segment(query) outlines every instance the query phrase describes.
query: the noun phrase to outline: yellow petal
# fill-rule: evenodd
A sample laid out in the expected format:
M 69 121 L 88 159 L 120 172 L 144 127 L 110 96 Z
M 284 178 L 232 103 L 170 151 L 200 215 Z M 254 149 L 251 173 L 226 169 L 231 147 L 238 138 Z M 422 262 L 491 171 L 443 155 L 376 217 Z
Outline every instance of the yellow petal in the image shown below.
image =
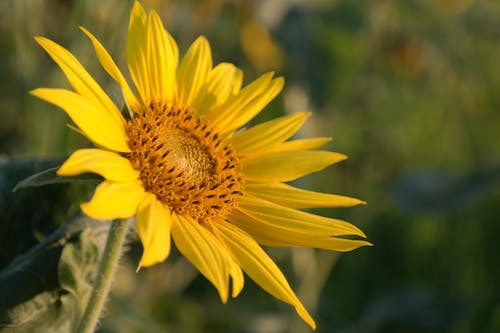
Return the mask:
M 291 181 L 313 172 L 321 170 L 330 165 L 346 159 L 346 155 L 327 151 L 293 151 L 287 152 L 270 153 L 254 155 L 242 158 L 241 161 L 246 180 L 257 182 L 286 182 Z
M 103 46 L 97 39 L 97 38 L 86 29 L 83 27 L 79 27 L 88 37 L 91 41 L 95 50 L 97 56 L 102 66 L 106 71 L 120 86 L 124 95 L 124 97 L 129 107 L 133 109 L 138 107 L 138 103 L 136 98 L 129 86 L 125 78 L 107 51 Z
M 295 140 L 284 142 L 273 146 L 266 149 L 266 153 L 275 152 L 300 151 L 301 150 L 315 150 L 320 148 L 332 139 L 328 137 L 317 137 L 315 138 L 311 138 Z
M 118 123 L 123 125 L 125 122 L 119 111 L 111 100 L 97 83 L 74 56 L 67 50 L 53 41 L 43 37 L 36 37 L 35 39 L 46 51 L 59 66 L 62 69 L 71 85 L 78 93 L 95 104 L 101 106 L 99 107 Z
M 247 232 L 260 243 L 269 246 L 296 246 L 316 248 L 342 252 L 351 251 L 362 246 L 371 246 L 371 243 L 364 240 L 353 240 L 349 239 L 325 236 L 310 235 L 284 229 L 268 223 L 263 223 L 239 211 L 234 211 L 229 218 L 229 221 Z
M 127 143 L 124 128 L 124 123 L 117 121 L 113 118 L 104 110 L 102 106 L 76 93 L 62 89 L 39 88 L 31 91 L 33 95 L 59 107 L 64 110 L 86 136 L 95 143 L 108 149 L 121 152 L 129 152 L 130 150 Z M 122 121 L 124 119 L 120 114 Z
M 104 177 L 105 179 L 118 182 L 130 182 L 136 180 L 140 174 L 132 167 L 129 160 L 115 153 L 99 149 L 81 149 L 74 152 L 63 164 L 58 170 L 56 174 L 60 175 L 71 176 L 89 172 L 98 174 Z
M 229 262 L 230 267 L 229 269 L 229 273 L 232 279 L 232 292 L 231 296 L 234 298 L 238 296 L 242 290 L 244 286 L 244 278 L 243 273 L 241 269 L 231 256 Z
M 198 222 L 180 215 L 173 213 L 172 235 L 176 246 L 183 255 L 215 286 L 218 291 L 222 301 L 225 303 L 228 297 L 229 283 L 229 269 L 226 258 L 227 254 L 225 249 L 219 242 L 212 233 L 200 226 Z
M 256 100 L 267 91 L 273 80 L 272 79 L 274 73 L 270 72 L 265 74 L 264 74 L 241 90 L 237 95 L 231 97 L 224 103 L 216 107 L 205 113 L 206 117 L 212 121 L 219 129 L 223 130 L 227 126 L 234 121 L 235 117 L 250 104 Z
M 133 81 L 142 100 L 151 98 L 148 74 L 148 65 L 146 42 L 146 26 L 147 16 L 141 4 L 136 0 L 131 11 L 129 26 L 126 43 L 126 53 L 129 70 Z
M 244 278 L 242 270 L 230 255 L 227 251 L 220 251 L 223 253 L 226 260 L 226 267 L 230 276 L 232 280 L 232 291 L 231 295 L 233 298 L 237 297 L 242 290 L 244 286 Z M 213 234 L 215 233 L 213 223 L 208 224 L 206 223 L 202 225 Z
M 138 204 L 141 202 L 145 194 L 144 190 L 141 185 L 137 182 L 117 183 L 109 181 L 103 181 L 97 188 L 91 200 L 87 203 L 82 203 L 81 208 L 86 215 L 96 219 L 105 219 L 128 218 L 136 214 Z
M 366 237 L 364 233 L 357 227 L 347 222 L 341 220 L 329 218 L 285 207 L 257 198 L 247 195 L 243 195 L 238 201 L 238 210 L 255 219 L 262 223 L 278 228 L 308 235 L 319 236 L 335 236 L 354 235 Z
M 193 108 L 200 114 L 209 113 L 211 109 L 224 103 L 229 97 L 237 94 L 241 87 L 243 76 L 242 71 L 230 63 L 221 63 L 211 70 L 205 83 L 200 90 L 197 97 L 192 104 Z
M 143 247 L 143 253 L 138 267 L 144 267 L 151 266 L 157 263 L 163 262 L 169 256 L 171 245 L 170 237 L 171 221 L 171 211 L 156 199 L 155 195 L 149 193 L 139 205 L 137 211 L 136 225 L 138 234 L 141 240 Z
M 217 232 L 217 236 L 225 245 L 229 250 L 236 261 L 251 279 L 266 291 L 275 297 L 295 307 L 298 314 L 311 328 L 315 329 L 316 325 L 313 319 L 302 304 L 290 287 L 286 279 L 280 270 L 272 260 L 255 241 L 246 233 L 240 229 L 230 224 L 223 222 L 215 224 Z
M 254 153 L 261 153 L 266 152 L 272 146 L 283 142 L 293 135 L 303 124 L 310 114 L 311 113 L 301 112 L 281 117 L 262 123 L 235 135 L 230 138 L 230 142 L 239 156 L 243 156 Z
M 145 48 L 146 54 L 147 79 L 149 80 L 150 96 L 143 96 L 143 100 L 148 100 L 148 98 L 155 100 L 173 100 L 176 89 L 176 74 L 178 58 L 177 46 L 170 35 L 165 29 L 158 14 L 154 11 L 151 11 L 147 19 Z
M 271 80 L 273 73 L 267 73 L 246 87 L 237 95 L 226 103 L 220 106 L 220 110 L 214 109 L 213 113 L 219 113 L 215 121 L 216 125 L 220 128 L 223 133 L 228 133 L 241 127 L 262 111 L 262 109 L 283 89 L 284 81 L 281 77 Z
M 245 185 L 245 190 L 255 196 L 275 203 L 284 206 L 297 209 L 304 208 L 331 207 L 349 207 L 365 203 L 365 202 L 351 197 L 315 192 L 296 188 L 286 184 L 278 183 L 249 183 Z
M 177 103 L 181 106 L 191 106 L 197 97 L 200 90 L 205 83 L 208 75 L 212 67 L 212 58 L 209 44 L 205 37 L 200 36 L 189 48 L 180 65 L 177 75 Z
M 281 77 L 277 77 L 279 78 L 273 79 L 263 94 L 254 100 L 250 102 L 243 107 L 235 115 L 233 120 L 225 126 L 223 126 L 223 132 L 229 132 L 235 130 L 243 126 L 257 115 L 280 93 L 283 88 L 284 84 L 284 79 Z

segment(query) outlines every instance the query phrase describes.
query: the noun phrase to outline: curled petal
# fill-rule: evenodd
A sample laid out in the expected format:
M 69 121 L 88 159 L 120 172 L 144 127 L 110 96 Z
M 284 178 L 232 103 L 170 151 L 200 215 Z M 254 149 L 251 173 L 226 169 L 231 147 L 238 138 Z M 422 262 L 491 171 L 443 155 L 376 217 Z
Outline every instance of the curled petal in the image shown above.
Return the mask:
M 97 188 L 91 200 L 87 203 L 82 203 L 81 208 L 86 215 L 96 219 L 105 219 L 128 218 L 135 215 L 139 204 L 144 197 L 145 193 L 141 185 L 137 182 L 118 183 L 109 181 L 103 181 Z
M 169 256 L 171 245 L 170 237 L 171 221 L 172 217 L 169 209 L 156 199 L 155 195 L 148 193 L 138 207 L 137 212 L 136 224 L 139 237 L 143 246 L 143 253 L 138 267 L 144 267 L 151 266 L 157 263 L 163 262 Z
M 96 144 L 115 151 L 122 152 L 129 152 L 130 150 L 127 143 L 123 118 L 120 114 L 122 121 L 118 121 L 105 111 L 102 106 L 83 96 L 67 90 L 61 89 L 39 88 L 30 92 L 35 96 L 59 107 L 63 109 L 85 135 Z
M 89 172 L 98 174 L 104 177 L 105 179 L 117 182 L 130 182 L 136 180 L 138 177 L 138 173 L 131 165 L 129 160 L 115 153 L 99 149 L 81 149 L 74 152 L 63 164 L 57 171 L 57 175 L 71 176 Z

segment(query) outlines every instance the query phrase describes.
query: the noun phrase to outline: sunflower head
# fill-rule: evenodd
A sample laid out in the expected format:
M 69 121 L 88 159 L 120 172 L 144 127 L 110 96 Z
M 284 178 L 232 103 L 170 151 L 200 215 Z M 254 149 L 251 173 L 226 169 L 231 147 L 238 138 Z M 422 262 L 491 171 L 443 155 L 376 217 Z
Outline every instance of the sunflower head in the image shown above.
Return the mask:
M 144 250 L 138 267 L 150 266 L 166 260 L 170 252 L 171 237 L 180 252 L 216 287 L 224 303 L 230 294 L 235 298 L 243 288 L 243 271 L 265 290 L 277 298 L 294 306 L 301 318 L 314 329 L 315 322 L 294 293 L 280 270 L 259 244 L 271 246 L 303 246 L 338 251 L 348 251 L 371 244 L 361 239 L 350 239 L 345 236 L 365 237 L 362 231 L 350 223 L 301 211 L 305 208 L 354 206 L 363 202 L 354 198 L 299 189 L 286 183 L 345 159 L 345 155 L 318 149 L 330 139 L 320 137 L 289 141 L 310 115 L 306 113 L 291 114 L 248 128 L 243 127 L 267 106 L 283 88 L 284 80 L 267 72 L 243 88 L 243 72 L 229 62 L 213 66 L 210 47 L 206 39 L 201 37 L 194 41 L 180 62 L 177 44 L 165 28 L 155 10 L 148 13 L 136 1 L 131 12 L 126 47 L 128 67 L 134 90 L 101 43 L 87 29 L 81 28 L 91 41 L 102 66 L 121 88 L 124 103 L 132 116 L 127 120 L 99 85 L 71 53 L 53 41 L 42 37 L 35 38 L 61 68 L 74 90 L 40 88 L 33 91 L 34 95 L 63 109 L 76 124 L 80 132 L 99 147 L 74 151 L 58 171 L 59 175 L 74 175 L 87 172 L 97 173 L 106 179 L 97 187 L 90 201 L 81 205 L 84 213 L 97 219 L 135 218 L 137 231 Z

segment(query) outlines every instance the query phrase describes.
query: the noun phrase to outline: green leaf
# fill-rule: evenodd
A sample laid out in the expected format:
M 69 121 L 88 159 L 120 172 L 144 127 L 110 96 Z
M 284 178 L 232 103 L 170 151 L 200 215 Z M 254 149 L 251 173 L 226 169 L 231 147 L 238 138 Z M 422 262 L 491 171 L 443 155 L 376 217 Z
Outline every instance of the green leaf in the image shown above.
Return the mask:
M 50 184 L 67 183 L 82 181 L 87 182 L 98 182 L 104 180 L 101 176 L 94 174 L 84 174 L 76 176 L 58 176 L 56 173 L 59 167 L 53 167 L 55 168 L 50 168 L 35 174 L 21 181 L 14 187 L 12 191 L 14 192 L 20 189 L 30 187 L 37 187 L 46 185 Z
M 48 186 L 36 187 L 12 193 L 12 189 L 19 181 L 45 169 L 56 167 L 63 162 L 65 158 L 11 158 L 5 157 L 0 159 L 0 242 L 2 246 L 0 252 L 0 267 L 4 267 L 17 256 L 37 244 L 60 226 L 68 222 L 68 216 L 72 216 L 79 212 L 79 203 L 88 199 L 95 189 L 95 183 L 71 183 Z
M 91 229 L 85 229 L 80 235 L 77 241 L 67 244 L 63 249 L 58 266 L 58 278 L 60 286 L 67 291 L 73 296 L 73 302 L 76 307 L 77 313 L 83 313 L 89 298 L 93 280 L 93 274 L 98 263 L 99 257 L 99 249 L 92 239 L 93 235 Z
M 41 243 L 17 258 L 0 273 L 0 332 L 6 333 L 52 332 L 57 333 L 71 332 L 81 316 L 88 299 L 102 253 L 110 224 L 82 217 L 64 226 L 57 230 Z

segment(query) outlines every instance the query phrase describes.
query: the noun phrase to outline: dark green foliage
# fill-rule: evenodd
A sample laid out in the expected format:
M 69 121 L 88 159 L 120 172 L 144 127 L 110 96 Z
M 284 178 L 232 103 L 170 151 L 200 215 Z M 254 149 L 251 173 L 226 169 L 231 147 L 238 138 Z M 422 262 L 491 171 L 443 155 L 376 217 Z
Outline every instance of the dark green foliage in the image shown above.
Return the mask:
M 98 175 L 92 174 L 85 174 L 74 176 L 58 176 L 56 173 L 59 167 L 53 167 L 55 168 L 50 168 L 35 174 L 21 181 L 14 187 L 13 192 L 14 192 L 20 189 L 31 187 L 38 187 L 53 184 L 67 183 L 87 181 L 95 183 L 104 179 Z
M 32 187 L 48 184 L 67 183 L 71 179 L 56 179 L 52 166 L 61 161 L 21 159 L 19 160 L 3 160 L 0 165 L 0 215 L 2 219 L 0 237 L 2 243 L 0 260 L 3 268 L 0 273 L 0 332 L 69 332 L 81 314 L 87 301 L 105 239 L 109 224 L 81 217 L 70 223 L 64 222 L 70 219 L 66 212 L 74 200 L 80 200 L 82 188 L 77 189 L 70 185 L 55 185 L 36 188 Z M 37 171 L 47 169 L 22 181 L 17 188 L 30 187 L 13 193 L 12 189 L 20 180 Z
M 13 332 L 25 333 L 34 332 L 71 332 L 72 328 L 78 321 L 86 305 L 98 265 L 104 242 L 109 228 L 109 224 L 95 221 L 84 218 L 79 218 L 73 222 L 65 225 L 49 236 L 42 242 L 24 254 L 19 256 L 10 264 L 0 272 L 0 331 L 8 333 Z
M 94 186 L 97 182 L 88 182 L 81 185 L 73 185 L 69 184 L 55 185 L 58 180 L 53 177 L 46 177 L 42 183 L 36 183 L 41 179 L 31 175 L 45 175 L 52 173 L 41 170 L 53 170 L 54 166 L 61 164 L 61 159 L 54 160 L 20 159 L 13 160 L 3 159 L 0 163 L 0 236 L 0 267 L 4 267 L 8 263 L 17 255 L 26 251 L 69 219 L 78 213 L 78 203 L 88 194 L 87 188 Z M 41 185 L 44 183 L 55 183 L 51 185 L 12 192 L 16 185 L 22 184 L 18 188 Z M 70 177 L 63 177 L 61 182 L 68 182 Z M 96 177 L 92 175 L 88 178 Z M 29 179 L 34 180 L 29 183 Z

